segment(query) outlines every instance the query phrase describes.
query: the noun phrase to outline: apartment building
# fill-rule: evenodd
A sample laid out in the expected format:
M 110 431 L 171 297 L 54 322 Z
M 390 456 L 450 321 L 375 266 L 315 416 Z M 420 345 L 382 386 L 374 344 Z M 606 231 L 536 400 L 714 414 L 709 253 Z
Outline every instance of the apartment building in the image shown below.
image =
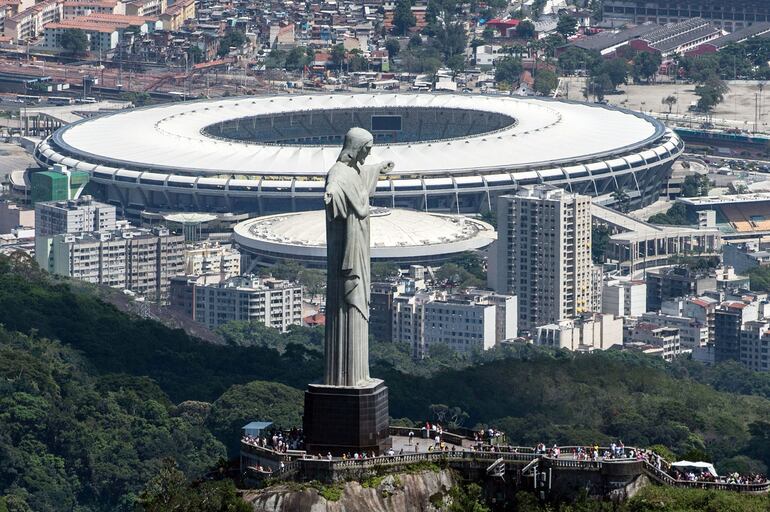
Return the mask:
M 179 31 L 184 25 L 185 21 L 196 17 L 196 0 L 177 0 L 162 13 L 159 16 L 163 26 L 163 30 L 170 31 Z
M 770 371 L 770 324 L 766 321 L 746 322 L 741 331 L 740 346 L 740 362 L 746 367 L 754 371 Z
M 167 0 L 133 0 L 125 3 L 125 14 L 130 16 L 153 17 L 157 17 L 166 12 L 168 5 Z
M 534 333 L 537 327 L 575 317 L 591 309 L 592 295 L 591 222 L 590 198 L 546 185 L 523 186 L 515 194 L 502 196 L 498 199 L 498 240 L 492 256 L 495 260 L 490 273 L 490 284 L 499 293 L 518 296 L 518 329 Z
M 150 230 L 124 228 L 96 232 L 56 234 L 52 236 L 36 238 L 36 260 L 41 267 L 52 273 L 92 283 L 129 290 L 150 300 L 162 303 L 167 302 L 171 277 L 183 273 L 184 257 L 184 238 L 170 233 L 161 227 Z
M 185 250 L 185 259 L 184 274 L 190 276 L 196 276 L 206 274 L 222 274 L 226 277 L 234 277 L 241 274 L 241 256 L 239 252 L 230 245 L 221 245 L 217 243 L 212 243 L 204 242 L 204 243 L 192 246 L 188 246 Z
M 631 341 L 624 344 L 625 348 L 637 350 L 650 355 L 655 355 L 660 357 L 667 361 L 671 361 L 681 354 L 680 335 L 678 329 L 670 327 L 659 327 L 653 324 L 640 322 L 634 327 Z
M 41 237 L 70 233 L 90 232 L 115 229 L 116 225 L 116 207 L 96 201 L 90 196 L 86 195 L 74 200 L 61 201 L 39 202 L 35 204 L 35 218 L 36 236 Z
M 695 319 L 683 316 L 679 316 L 669 315 L 661 313 L 650 312 L 642 314 L 639 321 L 643 323 L 654 325 L 658 327 L 678 328 L 681 348 L 683 352 L 689 352 L 698 347 L 705 346 L 709 340 L 709 334 L 708 325 Z
M 16 14 L 8 17 L 4 20 L 3 31 L 4 36 L 11 39 L 16 42 L 25 42 L 40 37 L 43 33 L 43 29 L 46 24 L 61 21 L 63 14 L 63 0 L 44 0 L 40 2 L 20 11 Z
M 410 279 L 399 285 L 399 291 L 394 292 L 392 300 L 392 317 L 391 337 L 392 341 L 411 345 L 413 358 L 420 359 L 429 355 L 431 347 L 440 344 L 462 353 L 490 349 L 502 341 L 516 337 L 517 333 L 517 297 L 473 290 L 455 294 L 448 294 L 443 291 L 415 288 L 414 284 L 422 281 Z
M 630 318 L 635 318 L 640 316 L 647 311 L 646 294 L 646 283 L 643 281 L 627 279 L 614 279 L 603 283 L 602 300 L 601 312 L 618 316 Z
M 536 345 L 582 352 L 590 352 L 596 350 L 606 350 L 614 346 L 621 346 L 623 342 L 623 319 L 609 314 L 593 313 L 586 313 L 574 319 L 564 319 L 557 323 L 539 326 L 533 339 Z
M 116 0 L 65 0 L 63 3 L 62 20 L 69 20 L 80 17 L 87 16 L 94 13 L 101 14 L 125 14 L 125 4 Z
M 290 325 L 302 325 L 302 289 L 300 285 L 286 281 L 274 279 L 261 279 L 251 275 L 233 277 L 222 280 L 203 275 L 194 277 L 188 276 L 174 278 L 172 286 L 171 305 L 180 309 L 194 320 L 203 324 L 212 329 L 231 321 L 258 322 L 286 333 Z

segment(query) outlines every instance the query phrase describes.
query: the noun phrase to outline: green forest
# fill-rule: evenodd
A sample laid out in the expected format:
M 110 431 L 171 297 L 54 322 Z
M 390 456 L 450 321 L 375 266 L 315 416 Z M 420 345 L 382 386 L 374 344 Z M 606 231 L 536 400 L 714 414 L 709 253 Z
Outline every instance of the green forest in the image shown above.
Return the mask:
M 230 324 L 220 331 L 227 343 L 208 344 L 155 322 L 124 314 L 83 287 L 41 272 L 27 257 L 0 257 L 0 497 L 0 511 L 84 511 L 161 510 L 249 510 L 237 497 L 231 482 L 216 479 L 228 458 L 236 455 L 240 426 L 252 420 L 271 420 L 287 428 L 300 423 L 303 388 L 322 376 L 322 331 L 298 327 L 285 335 L 255 324 Z M 667 364 L 661 360 L 616 351 L 584 355 L 520 346 L 464 356 L 438 351 L 429 361 L 414 363 L 405 347 L 374 342 L 371 349 L 373 375 L 385 379 L 390 389 L 391 415 L 401 424 L 428 419 L 439 403 L 463 411 L 464 426 L 493 425 L 505 431 L 512 443 L 578 444 L 621 440 L 627 445 L 663 445 L 680 457 L 713 460 L 721 471 L 766 471 L 770 461 L 770 376 L 748 371 L 736 363 L 707 367 L 687 361 Z

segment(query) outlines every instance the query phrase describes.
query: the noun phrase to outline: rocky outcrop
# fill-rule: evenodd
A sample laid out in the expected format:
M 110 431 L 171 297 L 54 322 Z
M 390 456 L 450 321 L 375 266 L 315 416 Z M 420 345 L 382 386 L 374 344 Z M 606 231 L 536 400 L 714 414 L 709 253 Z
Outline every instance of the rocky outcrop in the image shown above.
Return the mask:
M 437 512 L 448 502 L 447 491 L 458 483 L 456 476 L 449 470 L 435 471 L 428 470 L 411 474 L 395 474 L 371 478 L 363 482 L 350 482 L 327 486 L 308 484 L 281 484 L 258 491 L 250 491 L 243 496 L 251 504 L 255 512 L 399 512 L 405 511 L 426 512 Z

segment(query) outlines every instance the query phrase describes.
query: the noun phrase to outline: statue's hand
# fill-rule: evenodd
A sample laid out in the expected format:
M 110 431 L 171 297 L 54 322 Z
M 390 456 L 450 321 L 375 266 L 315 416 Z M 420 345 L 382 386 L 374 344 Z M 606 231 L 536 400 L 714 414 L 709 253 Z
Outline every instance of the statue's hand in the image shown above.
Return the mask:
M 388 162 L 384 162 L 380 171 L 381 174 L 386 174 L 390 172 L 394 169 L 394 162 L 390 161 L 386 161 Z

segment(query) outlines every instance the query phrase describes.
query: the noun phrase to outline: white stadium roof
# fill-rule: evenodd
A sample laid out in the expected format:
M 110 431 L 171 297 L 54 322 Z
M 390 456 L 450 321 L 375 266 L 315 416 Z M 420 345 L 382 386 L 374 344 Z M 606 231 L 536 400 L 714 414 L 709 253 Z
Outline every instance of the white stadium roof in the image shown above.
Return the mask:
M 374 146 L 372 160 L 392 160 L 397 163 L 392 175 L 460 172 L 537 167 L 556 162 L 580 162 L 617 155 L 625 149 L 640 147 L 652 141 L 664 131 L 663 127 L 645 116 L 605 106 L 530 98 L 439 94 L 369 94 L 245 97 L 168 104 L 131 110 L 82 121 L 57 132 L 55 139 L 68 155 L 68 165 L 75 166 L 79 161 L 142 170 L 169 170 L 202 174 L 244 174 L 298 176 L 322 176 L 338 156 L 339 145 L 283 145 L 218 139 L 203 133 L 204 128 L 214 124 L 245 117 L 306 111 L 360 108 L 425 108 L 466 109 L 507 115 L 516 119 L 516 123 L 497 131 L 455 139 Z
M 444 255 L 482 248 L 493 242 L 496 237 L 494 228 L 485 222 L 458 215 L 437 214 L 401 209 L 373 208 L 371 214 L 371 245 L 373 258 L 397 258 Z M 326 257 L 325 210 L 304 212 L 273 215 L 251 219 L 240 223 L 234 228 L 235 240 L 241 247 L 258 252 L 268 252 L 289 257 L 293 255 L 298 256 Z

